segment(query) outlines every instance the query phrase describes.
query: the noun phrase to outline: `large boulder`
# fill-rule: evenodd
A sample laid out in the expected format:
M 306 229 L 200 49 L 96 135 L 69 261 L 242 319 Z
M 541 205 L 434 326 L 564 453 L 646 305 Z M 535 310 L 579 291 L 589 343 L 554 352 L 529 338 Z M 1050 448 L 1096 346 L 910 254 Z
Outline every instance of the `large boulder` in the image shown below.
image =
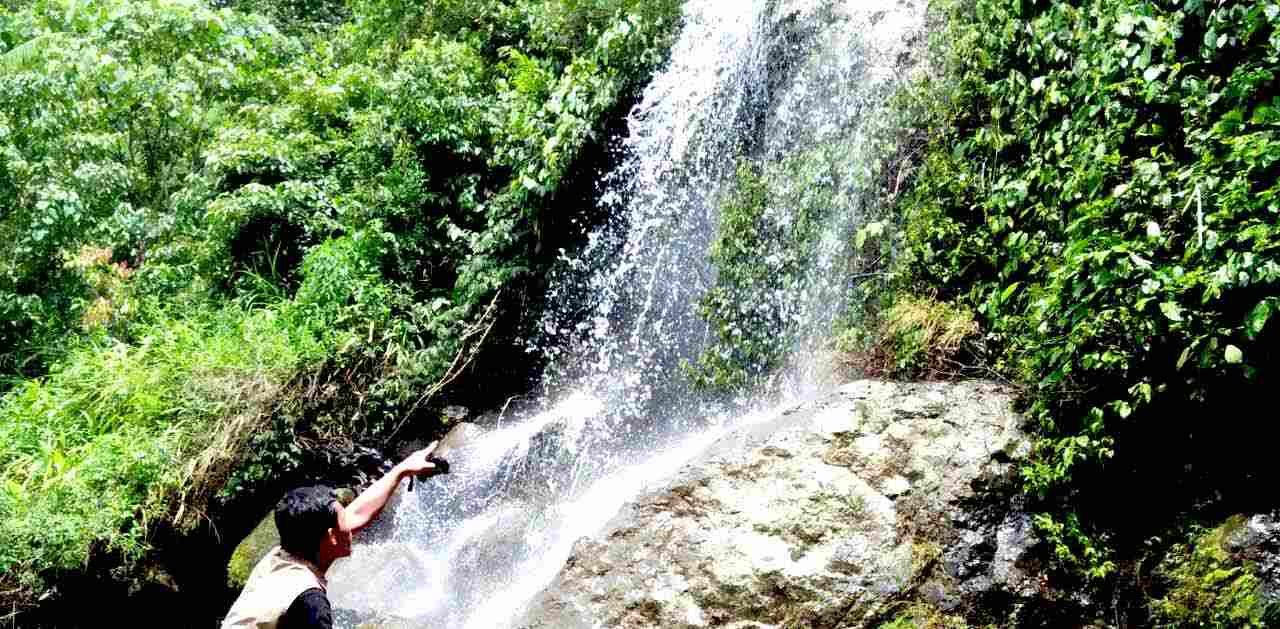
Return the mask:
M 940 613 L 972 616 L 995 599 L 1007 603 L 1044 597 L 1041 566 L 1032 550 L 1038 542 L 1029 517 L 1020 509 L 1014 458 L 1028 453 L 1029 441 L 1004 389 L 991 383 L 905 384 L 859 380 L 818 402 L 793 409 L 773 422 L 740 431 L 717 444 L 708 456 L 679 470 L 669 484 L 634 501 L 600 535 L 580 540 L 558 578 L 534 601 L 519 625 L 527 628 L 760 626 L 851 627 L 883 622 L 900 609 L 925 606 Z
M 228 561 L 227 572 L 228 586 L 235 589 L 240 589 L 244 587 L 253 569 L 262 558 L 273 548 L 279 544 L 279 534 L 275 524 L 273 513 L 267 513 L 250 534 L 240 542 Z

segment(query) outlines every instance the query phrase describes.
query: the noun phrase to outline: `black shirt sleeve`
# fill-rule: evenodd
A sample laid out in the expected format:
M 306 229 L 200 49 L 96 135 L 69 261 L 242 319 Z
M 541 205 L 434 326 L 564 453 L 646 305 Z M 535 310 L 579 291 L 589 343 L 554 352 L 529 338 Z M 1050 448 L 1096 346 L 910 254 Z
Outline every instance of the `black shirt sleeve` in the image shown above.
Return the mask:
M 332 629 L 333 624 L 330 604 L 323 590 L 316 588 L 312 588 L 298 595 L 289 608 L 280 618 L 278 624 L 278 629 Z

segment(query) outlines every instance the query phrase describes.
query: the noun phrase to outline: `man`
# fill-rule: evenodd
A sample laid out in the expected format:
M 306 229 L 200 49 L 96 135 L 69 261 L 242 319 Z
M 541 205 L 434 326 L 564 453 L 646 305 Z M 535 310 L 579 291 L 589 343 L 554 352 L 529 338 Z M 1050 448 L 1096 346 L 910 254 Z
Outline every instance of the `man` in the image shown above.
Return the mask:
M 351 534 L 369 524 L 381 511 L 403 478 L 419 475 L 432 475 L 445 472 L 429 458 L 437 444 L 433 444 L 409 456 L 344 507 L 336 499 L 334 489 L 322 486 L 303 487 L 288 492 L 276 506 L 274 517 L 280 537 L 280 545 L 267 554 L 252 571 L 241 594 L 222 623 L 222 629 L 241 628 L 279 629 L 317 628 L 332 629 L 331 607 L 326 594 L 325 572 L 336 559 L 351 555 Z

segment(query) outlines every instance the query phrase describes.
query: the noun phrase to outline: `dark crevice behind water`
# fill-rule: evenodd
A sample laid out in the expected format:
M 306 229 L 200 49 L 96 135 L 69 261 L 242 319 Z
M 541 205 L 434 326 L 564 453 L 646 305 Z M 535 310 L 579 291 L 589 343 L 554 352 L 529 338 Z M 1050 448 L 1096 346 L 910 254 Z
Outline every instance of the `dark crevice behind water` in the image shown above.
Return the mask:
M 526 604 L 560 571 L 576 539 L 598 532 L 626 501 L 692 458 L 727 430 L 769 417 L 772 407 L 819 393 L 823 386 L 816 358 L 850 287 L 842 273 L 865 200 L 876 115 L 903 72 L 898 59 L 908 55 L 923 25 L 923 7 L 890 1 L 691 0 L 668 66 L 656 76 L 630 116 L 623 163 L 600 182 L 601 202 L 612 216 L 581 251 L 563 257 L 551 285 L 542 336 L 528 350 L 545 354 L 549 363 L 534 404 L 497 422 L 452 456 L 452 473 L 421 484 L 413 494 L 400 493 L 381 519 L 329 573 L 330 597 L 344 626 L 496 628 L 515 625 Z M 806 270 L 802 277 L 758 295 L 743 295 L 744 307 L 769 310 L 790 358 L 771 386 L 732 397 L 695 390 L 680 363 L 694 361 L 716 338 L 697 306 L 718 278 L 707 253 L 717 234 L 717 205 L 743 158 L 764 166 L 796 160 L 821 160 L 814 177 L 772 176 L 778 207 L 768 207 L 764 219 L 785 227 L 800 202 L 822 202 L 824 219 L 808 251 L 761 250 L 762 261 L 799 254 Z

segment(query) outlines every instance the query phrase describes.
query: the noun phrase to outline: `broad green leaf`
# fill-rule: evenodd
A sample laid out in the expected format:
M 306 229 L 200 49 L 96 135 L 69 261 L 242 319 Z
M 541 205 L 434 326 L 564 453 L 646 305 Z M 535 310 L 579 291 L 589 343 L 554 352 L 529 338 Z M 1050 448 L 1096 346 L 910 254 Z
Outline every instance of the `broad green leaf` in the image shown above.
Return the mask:
M 1246 317 L 1246 334 L 1251 340 L 1257 337 L 1263 330 L 1268 320 L 1273 313 L 1276 307 L 1277 298 L 1269 298 L 1259 302 Z
M 1224 351 L 1224 358 L 1228 364 L 1240 364 L 1243 359 L 1243 353 L 1239 348 L 1232 344 L 1228 344 Z
M 1134 396 L 1137 399 L 1147 403 L 1151 402 L 1153 394 L 1153 388 L 1150 383 L 1143 382 L 1130 388 L 1130 394 Z
M 1255 110 L 1250 119 L 1251 124 L 1267 124 L 1280 122 L 1280 109 L 1272 106 L 1262 105 Z
M 1176 302 L 1162 302 L 1160 305 L 1161 312 L 1170 320 L 1176 322 L 1181 322 L 1185 319 L 1183 319 L 1181 307 Z

